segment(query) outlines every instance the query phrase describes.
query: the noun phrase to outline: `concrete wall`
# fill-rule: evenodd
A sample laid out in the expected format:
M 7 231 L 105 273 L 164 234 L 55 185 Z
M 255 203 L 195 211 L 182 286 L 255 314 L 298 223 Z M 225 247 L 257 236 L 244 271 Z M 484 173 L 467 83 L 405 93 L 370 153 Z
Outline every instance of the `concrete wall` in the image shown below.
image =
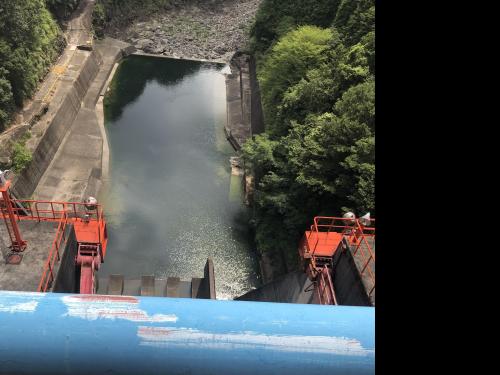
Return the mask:
M 361 280 L 350 250 L 345 240 L 343 240 L 343 248 L 336 252 L 333 259 L 333 279 L 332 279 L 338 302 L 340 305 L 359 306 L 371 306 L 371 304 Z
M 71 225 L 69 232 L 69 236 L 58 267 L 58 270 L 52 291 L 54 292 L 67 293 L 73 293 L 77 292 L 77 285 L 79 281 L 79 275 L 77 275 L 75 263 L 75 258 L 77 254 L 77 244 L 74 230 Z
M 296 272 L 291 272 L 275 280 L 245 294 L 239 297 L 235 298 L 236 300 L 270 302 L 293 303 L 303 303 L 307 304 L 312 302 L 313 296 L 313 288 L 305 273 L 301 271 L 294 271 Z
M 257 78 L 255 57 L 251 56 L 249 62 L 249 77 L 251 97 L 251 124 L 252 134 L 259 134 L 265 131 L 265 127 L 264 123 L 263 110 L 261 101 L 260 90 L 260 86 Z
M 314 287 L 304 271 L 294 271 L 266 284 L 235 299 L 237 300 L 294 303 L 303 303 L 314 304 L 319 303 L 316 293 L 313 292 Z M 341 305 L 354 306 L 372 306 L 366 292 L 361 280 L 351 252 L 347 244 L 344 239 L 344 248 L 340 248 L 335 254 L 333 260 L 333 264 L 332 279 L 338 303 Z
M 25 169 L 15 178 L 11 189 L 19 198 L 27 198 L 32 195 L 42 176 L 52 160 L 62 141 L 72 124 L 81 106 L 82 101 L 92 81 L 98 72 L 101 61 L 101 57 L 97 52 L 93 51 L 86 60 L 76 80 L 73 81 L 72 86 L 68 92 L 64 97 L 61 104 L 54 115 L 47 129 L 32 154 L 33 158 L 29 166 Z M 68 83 L 61 77 L 61 86 Z
M 204 270 L 204 277 L 201 282 L 198 292 L 197 298 L 203 298 L 216 299 L 215 284 L 214 267 L 212 259 L 208 257 Z

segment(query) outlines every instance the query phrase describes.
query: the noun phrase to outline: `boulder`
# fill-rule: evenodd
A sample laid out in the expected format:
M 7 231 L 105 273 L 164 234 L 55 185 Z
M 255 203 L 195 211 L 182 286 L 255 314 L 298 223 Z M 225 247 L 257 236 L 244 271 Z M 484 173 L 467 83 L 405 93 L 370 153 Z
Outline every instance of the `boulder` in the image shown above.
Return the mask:
M 159 44 L 148 44 L 150 45 L 146 45 L 143 49 L 144 52 L 152 54 L 161 54 L 165 49 L 165 47 Z
M 153 41 L 150 39 L 139 39 L 141 40 L 137 40 L 135 44 L 136 48 L 144 50 L 146 48 L 152 45 L 153 45 Z

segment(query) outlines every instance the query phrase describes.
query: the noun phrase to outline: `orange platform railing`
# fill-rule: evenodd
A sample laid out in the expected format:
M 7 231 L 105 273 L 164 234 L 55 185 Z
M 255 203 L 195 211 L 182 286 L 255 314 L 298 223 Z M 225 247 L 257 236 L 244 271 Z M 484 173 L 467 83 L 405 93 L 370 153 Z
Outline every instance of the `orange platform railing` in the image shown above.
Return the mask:
M 49 222 L 58 222 L 57 230 L 48 255 L 37 290 L 40 292 L 46 292 L 51 286 L 54 280 L 54 270 L 60 259 L 60 248 L 66 244 L 66 230 L 68 223 L 72 223 L 79 220 L 92 221 L 97 221 L 100 227 L 104 219 L 104 215 L 101 205 L 97 204 L 93 205 L 93 209 L 89 209 L 87 204 L 79 202 L 61 202 L 37 200 L 32 200 L 10 199 L 12 206 L 12 210 L 16 220 L 34 220 L 40 222 L 44 221 Z M 99 242 L 101 242 L 101 231 L 98 230 Z M 0 214 L 5 218 L 6 214 L 2 211 Z
M 372 261 L 375 266 L 375 252 L 369 240 L 371 238 L 375 239 L 375 219 L 361 219 L 334 217 L 318 216 L 314 218 L 314 223 L 310 226 L 310 230 L 307 236 L 307 240 L 313 239 L 314 245 L 308 250 L 312 257 L 310 265 L 315 269 L 314 254 L 320 240 L 325 238 L 316 234 L 323 231 L 327 233 L 334 232 L 341 233 L 351 248 L 352 254 L 359 257 L 361 266 L 359 271 L 362 278 L 366 275 L 370 281 L 371 288 L 367 291 L 369 297 L 371 297 L 375 289 L 375 273 L 369 265 Z M 325 267 L 317 270 L 313 274 L 317 275 L 320 281 L 319 285 L 329 286 L 331 279 L 326 279 L 325 272 Z M 324 296 L 323 301 L 331 300 L 332 298 L 326 296 L 323 289 L 318 292 Z M 330 293 L 334 296 L 333 283 Z M 302 247 L 301 249 L 301 255 L 303 255 Z
M 317 282 L 317 286 L 316 290 L 318 298 L 320 304 L 329 305 L 338 305 L 334 288 L 330 273 L 330 271 L 327 266 L 324 266 L 318 275 Z
M 38 292 L 46 292 L 51 286 L 54 279 L 54 269 L 57 263 L 60 259 L 60 254 L 59 250 L 66 242 L 66 226 L 68 221 L 66 215 L 63 214 L 60 221 L 47 259 L 45 264 L 43 273 L 37 289 Z

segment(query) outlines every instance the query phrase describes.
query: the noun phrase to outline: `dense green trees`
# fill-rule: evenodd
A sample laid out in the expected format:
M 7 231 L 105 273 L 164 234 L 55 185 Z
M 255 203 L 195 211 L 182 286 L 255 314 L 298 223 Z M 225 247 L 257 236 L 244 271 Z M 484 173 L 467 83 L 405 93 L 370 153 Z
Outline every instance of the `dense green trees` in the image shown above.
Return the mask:
M 65 42 L 60 29 L 46 6 L 45 0 L 10 0 L 0 2 L 0 132 L 10 120 L 12 114 L 16 108 L 22 106 L 24 100 L 31 97 L 35 91 L 39 82 L 47 72 L 51 64 L 56 58 L 64 47 Z
M 374 191 L 375 169 L 375 83 L 374 1 L 370 0 L 315 1 L 299 0 L 287 1 L 263 0 L 253 31 L 254 47 L 258 58 L 258 71 L 266 128 L 266 132 L 243 145 L 243 155 L 247 167 L 253 170 L 258 181 L 255 193 L 256 240 L 260 250 L 283 256 L 294 264 L 298 240 L 315 215 L 338 215 L 347 209 L 363 215 L 367 210 L 375 214 Z
M 310 71 L 327 64 L 327 57 L 326 52 L 332 40 L 332 32 L 327 29 L 323 29 L 313 26 L 304 26 L 287 34 L 276 44 L 266 60 L 265 68 L 260 71 L 259 78 L 262 90 L 262 100 L 266 117 L 266 130 L 275 135 L 286 135 L 286 123 L 280 115 L 281 105 L 285 96 L 290 96 L 290 90 Z
M 7 78 L 8 72 L 4 67 L 0 67 L 0 131 L 2 128 L 2 126 L 8 122 L 10 115 L 15 109 L 15 105 L 13 97 L 11 83 Z
M 283 35 L 301 25 L 313 25 L 322 27 L 326 27 L 330 26 L 335 16 L 340 0 L 264 0 L 261 4 L 257 12 L 255 22 L 251 30 L 252 38 L 253 52 L 259 55 L 264 52 L 277 40 Z

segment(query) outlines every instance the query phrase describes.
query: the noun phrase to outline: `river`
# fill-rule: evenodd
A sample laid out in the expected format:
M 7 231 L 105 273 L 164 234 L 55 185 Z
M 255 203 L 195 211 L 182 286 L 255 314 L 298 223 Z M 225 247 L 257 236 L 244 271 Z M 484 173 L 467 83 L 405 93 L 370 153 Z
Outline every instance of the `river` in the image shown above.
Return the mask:
M 99 272 L 100 279 L 114 273 L 133 278 L 153 274 L 158 277 L 177 276 L 185 280 L 195 277 L 202 277 L 205 260 L 210 256 L 214 260 L 217 299 L 231 299 L 248 291 L 260 283 L 255 248 L 248 225 L 249 211 L 242 203 L 240 185 L 231 174 L 229 159 L 235 153 L 225 138 L 223 129 L 226 117 L 225 80 L 221 65 L 181 60 L 131 56 L 121 63 L 114 77 L 105 101 L 105 123 L 110 151 L 110 182 L 99 199 L 104 206 L 108 224 L 109 239 L 106 259 Z

